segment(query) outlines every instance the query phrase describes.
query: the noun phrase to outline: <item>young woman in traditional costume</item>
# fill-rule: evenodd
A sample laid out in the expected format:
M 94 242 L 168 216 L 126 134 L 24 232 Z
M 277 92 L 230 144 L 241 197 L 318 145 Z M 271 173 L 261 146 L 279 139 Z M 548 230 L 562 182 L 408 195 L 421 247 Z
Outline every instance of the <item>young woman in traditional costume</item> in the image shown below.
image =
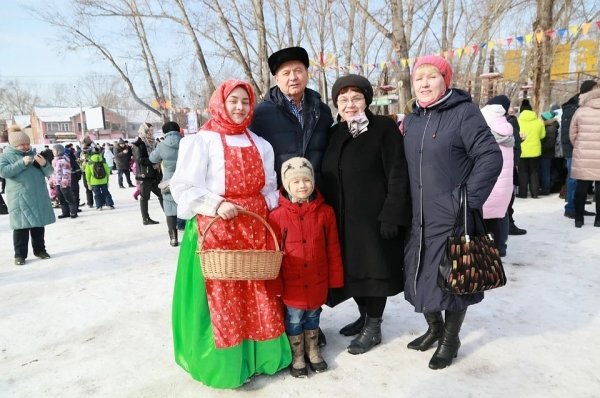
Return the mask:
M 210 99 L 209 108 L 212 118 L 197 134 L 186 137 L 181 141 L 176 171 L 170 181 L 171 192 L 178 205 L 178 217 L 188 219 L 179 257 L 173 301 L 173 335 L 176 362 L 196 379 L 211 387 L 220 388 L 237 388 L 255 374 L 273 374 L 289 365 L 291 361 L 290 347 L 285 333 L 281 300 L 272 293 L 264 281 L 220 281 L 203 278 L 197 251 L 199 237 L 213 217 L 217 215 L 224 219 L 216 222 L 207 234 L 203 249 L 239 250 L 244 249 L 265 249 L 270 236 L 258 220 L 239 213 L 242 208 L 266 217 L 270 208 L 276 207 L 278 199 L 273 150 L 269 143 L 248 130 L 255 104 L 255 99 L 251 86 L 243 81 L 229 80 L 219 86 Z

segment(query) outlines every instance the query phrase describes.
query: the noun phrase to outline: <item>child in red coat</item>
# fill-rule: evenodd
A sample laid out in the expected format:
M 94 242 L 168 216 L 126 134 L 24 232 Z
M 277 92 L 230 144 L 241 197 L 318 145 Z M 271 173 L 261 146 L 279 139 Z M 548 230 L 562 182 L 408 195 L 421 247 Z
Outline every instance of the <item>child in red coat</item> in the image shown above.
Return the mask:
M 285 326 L 293 353 L 293 361 L 289 371 L 293 377 L 306 377 L 308 372 L 306 367 L 305 354 L 314 373 L 327 370 L 327 364 L 322 358 L 317 342 L 321 308 L 326 301 L 328 288 L 343 287 L 343 270 L 335 216 L 333 210 L 314 187 L 314 172 L 311 164 L 307 159 L 296 157 L 283 163 L 281 175 L 284 190 L 280 192 L 279 207 L 269 214 L 269 221 L 282 239 L 282 249 L 285 253 L 279 277 L 283 283 L 282 299 L 286 306 Z

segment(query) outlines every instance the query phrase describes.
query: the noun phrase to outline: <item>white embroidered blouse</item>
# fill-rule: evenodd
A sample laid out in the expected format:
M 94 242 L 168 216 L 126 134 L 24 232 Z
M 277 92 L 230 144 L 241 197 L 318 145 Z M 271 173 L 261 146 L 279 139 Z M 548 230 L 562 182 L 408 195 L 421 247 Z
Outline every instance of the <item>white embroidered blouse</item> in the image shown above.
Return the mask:
M 200 130 L 197 134 L 185 137 L 180 141 L 176 170 L 169 183 L 171 193 L 178 206 L 177 214 L 179 218 L 189 219 L 198 214 L 209 216 L 215 216 L 218 207 L 224 199 L 225 185 L 224 150 L 220 134 L 212 131 Z M 274 168 L 274 153 L 272 147 L 267 141 L 253 133 L 249 132 L 262 158 L 265 174 L 265 185 L 261 191 L 270 210 L 278 206 L 277 178 Z M 228 146 L 247 147 L 252 145 L 245 134 L 224 136 Z

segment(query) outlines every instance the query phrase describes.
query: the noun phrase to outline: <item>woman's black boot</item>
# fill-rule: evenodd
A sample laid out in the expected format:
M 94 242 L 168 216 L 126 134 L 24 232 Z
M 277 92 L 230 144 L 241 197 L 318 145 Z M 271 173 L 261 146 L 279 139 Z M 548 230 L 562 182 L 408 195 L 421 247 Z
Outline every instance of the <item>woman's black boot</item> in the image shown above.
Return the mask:
M 410 342 L 407 347 L 410 349 L 416 350 L 425 351 L 432 347 L 434 343 L 438 343 L 441 338 L 442 338 L 444 330 L 444 321 L 441 312 L 423 313 L 428 325 L 428 329 L 423 335 Z
M 445 322 L 443 335 L 435 352 L 429 363 L 429 368 L 434 369 L 442 369 L 451 365 L 452 361 L 457 355 L 458 350 L 461 344 L 459 337 L 459 333 L 466 313 L 466 309 L 458 312 L 446 311 L 445 314 Z
M 366 315 L 364 326 L 359 335 L 353 339 L 347 349 L 350 354 L 356 355 L 365 353 L 375 346 L 381 343 L 382 338 L 381 329 L 382 318 L 372 318 Z
M 359 318 L 355 321 L 345 326 L 340 329 L 339 333 L 345 336 L 353 336 L 361 332 L 365 324 L 366 310 L 366 306 L 358 305 L 358 307 L 360 314 Z
M 177 220 L 176 216 L 167 216 L 166 218 L 171 246 L 175 247 L 179 245 L 178 241 L 177 224 Z

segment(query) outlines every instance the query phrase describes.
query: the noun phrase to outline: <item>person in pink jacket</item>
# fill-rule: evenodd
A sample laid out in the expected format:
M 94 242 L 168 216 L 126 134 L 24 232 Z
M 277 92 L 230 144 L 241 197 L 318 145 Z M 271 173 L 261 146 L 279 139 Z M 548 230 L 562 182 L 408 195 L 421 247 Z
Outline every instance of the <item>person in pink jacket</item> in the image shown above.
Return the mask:
M 571 171 L 571 177 L 577 180 L 574 199 L 575 209 L 575 227 L 581 228 L 584 223 L 585 202 L 587 198 L 587 192 L 593 183 L 595 187 L 595 197 L 596 215 L 594 226 L 600 228 L 600 87 L 579 96 L 579 106 L 572 118 L 569 132 L 570 140 L 573 146 L 573 157 Z
M 490 100 L 491 104 L 489 103 L 481 109 L 483 115 L 502 152 L 503 162 L 502 170 L 495 184 L 491 193 L 483 206 L 483 214 L 486 226 L 489 232 L 493 233 L 501 258 L 506 255 L 509 222 L 507 212 L 508 207 L 511 200 L 513 189 L 514 141 L 512 125 L 508 122 L 505 116 L 510 106 L 510 99 L 504 95 L 500 95 Z

